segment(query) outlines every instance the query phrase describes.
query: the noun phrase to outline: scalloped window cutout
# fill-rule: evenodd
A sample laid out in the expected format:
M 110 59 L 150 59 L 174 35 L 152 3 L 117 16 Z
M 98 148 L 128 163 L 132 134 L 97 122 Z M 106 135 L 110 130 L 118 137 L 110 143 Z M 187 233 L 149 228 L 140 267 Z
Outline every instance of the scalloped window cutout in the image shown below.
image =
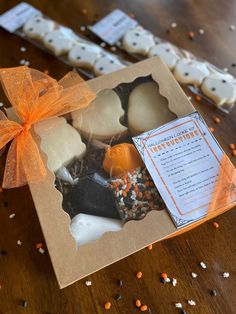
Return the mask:
M 119 84 L 112 90 L 102 90 L 88 108 L 78 110 L 72 113 L 69 122 L 79 133 L 86 147 L 86 151 L 81 158 L 76 157 L 57 171 L 55 185 L 63 196 L 62 208 L 71 216 L 70 230 L 76 241 L 78 247 L 82 245 L 98 239 L 105 233 L 111 231 L 115 232 L 120 231 L 125 223 L 131 220 L 141 220 L 152 210 L 165 210 L 165 205 L 155 186 L 132 141 L 132 136 L 157 127 L 176 118 L 175 114 L 169 110 L 167 99 L 160 95 L 158 85 L 150 76 L 138 78 L 131 82 Z M 77 145 L 76 141 L 71 143 L 72 146 Z

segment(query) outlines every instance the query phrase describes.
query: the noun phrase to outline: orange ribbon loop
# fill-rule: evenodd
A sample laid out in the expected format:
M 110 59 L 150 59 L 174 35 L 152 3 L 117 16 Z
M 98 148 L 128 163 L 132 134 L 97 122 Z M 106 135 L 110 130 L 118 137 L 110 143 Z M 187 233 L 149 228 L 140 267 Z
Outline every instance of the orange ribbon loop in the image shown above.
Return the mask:
M 2 186 L 5 188 L 10 188 L 22 186 L 30 182 L 36 182 L 42 180 L 46 174 L 46 170 L 40 154 L 40 151 L 31 133 L 31 129 L 34 123 L 52 117 L 68 113 L 74 110 L 86 107 L 95 97 L 95 95 L 79 75 L 73 72 L 68 73 L 63 79 L 58 82 L 49 76 L 39 71 L 24 66 L 14 68 L 4 69 L 0 69 L 0 80 L 3 88 L 16 114 L 22 122 L 22 125 L 14 121 L 8 120 L 4 114 L 0 111 L 0 151 L 8 142 L 12 141 L 8 152 Z

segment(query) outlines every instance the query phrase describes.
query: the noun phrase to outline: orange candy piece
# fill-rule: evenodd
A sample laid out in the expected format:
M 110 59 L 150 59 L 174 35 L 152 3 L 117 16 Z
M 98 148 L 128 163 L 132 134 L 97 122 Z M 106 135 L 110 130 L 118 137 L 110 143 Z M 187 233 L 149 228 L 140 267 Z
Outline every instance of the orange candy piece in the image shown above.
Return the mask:
M 112 176 L 118 176 L 124 173 L 137 168 L 143 166 L 143 163 L 141 158 L 138 152 L 133 144 L 126 143 L 122 143 L 120 144 L 115 145 L 112 147 L 107 149 L 103 163 L 103 166 L 104 170 Z
M 111 308 L 111 303 L 110 302 L 106 302 L 104 306 L 105 309 L 108 310 Z

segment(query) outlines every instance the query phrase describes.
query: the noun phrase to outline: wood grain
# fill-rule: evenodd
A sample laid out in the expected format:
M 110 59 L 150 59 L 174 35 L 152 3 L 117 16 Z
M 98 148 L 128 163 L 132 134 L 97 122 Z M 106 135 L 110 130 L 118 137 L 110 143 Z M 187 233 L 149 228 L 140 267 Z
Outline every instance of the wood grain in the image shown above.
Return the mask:
M 87 279 L 92 280 L 92 287 L 87 287 L 82 280 L 63 290 L 59 290 L 55 278 L 48 254 L 41 255 L 35 247 L 38 242 L 44 242 L 43 237 L 28 188 L 24 187 L 20 189 L 10 190 L 0 194 L 0 247 L 8 253 L 0 257 L 0 313 L 7 314 L 27 313 L 32 314 L 66 314 L 73 313 L 86 314 L 105 313 L 103 307 L 104 301 L 111 300 L 112 307 L 109 313 L 129 314 L 138 312 L 134 305 L 134 299 L 139 298 L 150 307 L 152 314 L 163 314 L 178 313 L 174 306 L 175 302 L 181 302 L 188 313 L 213 314 L 234 314 L 236 310 L 236 242 L 236 212 L 232 210 L 217 218 L 220 228 L 214 229 L 211 221 L 183 235 L 155 244 L 152 251 L 143 250 L 92 275 Z M 236 1 L 230 0 L 213 1 L 161 0 L 132 1 L 112 0 L 90 0 L 84 1 L 70 0 L 52 1 L 40 0 L 28 2 L 41 9 L 48 16 L 79 32 L 80 26 L 90 24 L 113 9 L 120 8 L 135 15 L 142 25 L 152 31 L 157 35 L 210 61 L 216 65 L 229 68 L 232 74 L 236 75 L 236 68 L 232 68 L 231 64 L 236 62 L 236 31 L 229 31 L 229 26 L 236 21 Z M 41 70 L 48 69 L 50 75 L 58 79 L 64 75 L 70 68 L 46 53 L 14 35 L 8 33 L 0 29 L 0 67 L 9 67 L 18 66 L 21 59 L 29 59 L 31 67 Z M 236 143 L 236 109 L 229 115 L 220 112 L 204 103 L 194 103 L 211 127 L 215 127 L 215 136 L 229 155 L 228 143 Z M 161 284 L 159 278 L 162 271 L 178 279 L 177 287 Z M 0 4 L 0 14 L 19 2 L 12 0 L 2 0 Z M 195 39 L 191 42 L 187 36 L 188 31 L 195 31 Z M 187 306 L 186 299 L 194 299 L 197 305 L 193 307 Z M 215 125 L 212 118 L 215 114 L 221 118 L 220 125 Z M 204 261 L 208 267 L 205 271 L 199 267 L 199 261 Z M 143 278 L 137 281 L 135 274 L 139 270 L 143 272 Z M 122 294 L 122 300 L 114 302 L 113 297 L 117 293 Z M 211 297 L 210 289 L 216 289 L 219 294 L 215 297 Z M 229 279 L 223 279 L 222 274 L 225 270 L 230 273 Z M 166 32 L 172 22 L 177 22 L 177 27 Z M 27 308 L 21 307 L 21 300 L 28 300 Z M 124 283 L 122 287 L 117 286 L 117 279 L 122 279 Z M 206 31 L 202 36 L 198 34 L 199 27 Z M 192 271 L 199 274 L 195 280 L 191 276 Z M 20 46 L 27 47 L 27 52 L 20 52 Z M 10 213 L 16 213 L 15 219 L 9 219 Z M 0 93 L 0 101 L 5 101 L 4 94 Z M 22 246 L 17 245 L 17 240 L 22 240 Z M 3 161 L 1 161 L 1 174 L 3 171 Z M 83 8 L 87 10 L 87 14 L 82 13 Z M 235 163 L 235 158 L 231 160 Z

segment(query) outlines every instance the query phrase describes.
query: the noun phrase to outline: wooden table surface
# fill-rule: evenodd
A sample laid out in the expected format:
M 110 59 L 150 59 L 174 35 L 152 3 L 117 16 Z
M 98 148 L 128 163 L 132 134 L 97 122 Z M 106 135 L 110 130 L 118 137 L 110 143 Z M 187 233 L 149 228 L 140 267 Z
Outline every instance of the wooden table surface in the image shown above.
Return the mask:
M 58 314 L 86 314 L 105 313 L 103 306 L 105 301 L 109 301 L 113 304 L 109 313 L 134 314 L 139 312 L 134 305 L 134 299 L 139 298 L 150 307 L 149 313 L 162 314 L 181 313 L 175 306 L 175 302 L 181 302 L 187 313 L 210 314 L 236 314 L 236 227 L 236 213 L 233 209 L 217 218 L 220 227 L 215 229 L 210 221 L 183 235 L 154 244 L 152 251 L 145 249 L 92 275 L 88 279 L 92 281 L 92 286 L 87 287 L 84 279 L 63 290 L 59 291 L 48 254 L 41 255 L 35 247 L 36 243 L 44 241 L 32 200 L 28 188 L 9 190 L 0 195 L 0 248 L 7 252 L 0 257 L 0 313 L 9 314 L 27 313 L 34 314 L 45 313 Z M 64 0 L 36 1 L 28 1 L 40 9 L 51 18 L 79 32 L 81 25 L 87 25 L 116 8 L 120 8 L 129 13 L 133 13 L 143 26 L 152 31 L 157 35 L 208 60 L 222 68 L 228 67 L 230 72 L 236 75 L 236 68 L 231 67 L 231 63 L 236 63 L 236 31 L 230 31 L 228 27 L 236 21 L 236 1 L 230 0 L 198 0 L 194 1 L 184 0 L 138 0 L 134 1 L 116 0 Z M 0 29 L 0 66 L 5 67 L 18 66 L 21 59 L 29 60 L 31 66 L 40 70 L 48 69 L 50 75 L 58 79 L 64 75 L 70 68 L 31 44 Z M 228 143 L 236 143 L 236 107 L 228 116 L 201 102 L 196 105 L 206 119 L 208 125 L 215 127 L 215 136 L 229 155 Z M 159 276 L 163 271 L 178 279 L 177 287 L 160 283 Z M 12 0 L 0 0 L 0 14 L 19 2 Z M 134 277 L 137 270 L 143 271 L 143 277 L 140 281 Z M 215 114 L 221 118 L 220 125 L 215 125 L 212 118 Z M 195 32 L 195 40 L 188 40 L 187 31 Z M 186 299 L 196 300 L 196 307 L 187 305 Z M 119 302 L 112 298 L 119 292 L 123 297 Z M 204 261 L 208 268 L 203 270 L 199 266 L 199 261 Z M 230 272 L 230 277 L 226 280 L 222 276 L 222 272 Z M 217 290 L 217 296 L 213 297 L 210 292 L 212 288 Z M 26 308 L 21 307 L 22 300 L 27 300 L 28 304 Z M 193 280 L 190 272 L 196 272 L 199 276 Z M 119 287 L 117 283 L 118 278 L 123 280 L 123 286 Z M 204 36 L 197 33 L 200 28 L 205 30 Z M 177 28 L 170 28 L 172 22 L 177 22 Z M 27 52 L 20 52 L 21 46 L 27 47 Z M 11 213 L 16 213 L 15 219 L 8 219 Z M 0 101 L 5 101 L 4 95 L 0 94 Z M 17 240 L 21 240 L 23 245 L 17 246 Z M 169 27 L 170 33 L 165 32 Z M 88 11 L 83 15 L 84 9 Z M 236 159 L 231 156 L 234 163 Z

